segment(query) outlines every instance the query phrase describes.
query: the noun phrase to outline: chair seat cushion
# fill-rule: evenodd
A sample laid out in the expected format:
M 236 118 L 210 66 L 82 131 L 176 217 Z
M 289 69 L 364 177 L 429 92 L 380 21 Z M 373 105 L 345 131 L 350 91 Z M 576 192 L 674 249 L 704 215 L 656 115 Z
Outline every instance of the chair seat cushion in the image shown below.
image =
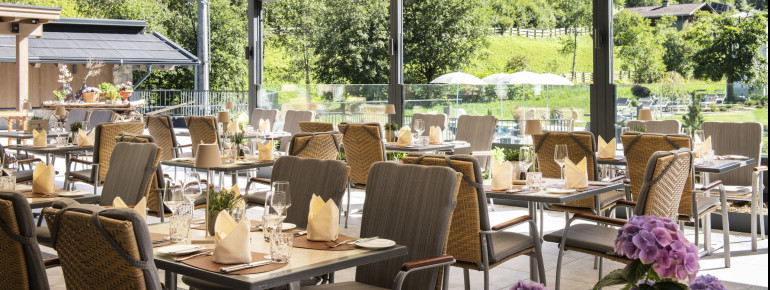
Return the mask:
M 721 202 L 720 201 L 718 197 L 697 197 L 698 209 L 697 207 L 698 211 L 699 214 L 704 212 L 717 205 Z
M 52 243 L 50 229 L 46 226 L 42 226 L 40 227 L 36 227 L 36 237 L 38 244 L 49 247 L 52 247 Z
M 262 191 L 264 192 L 254 192 L 247 195 L 245 197 L 246 202 L 250 204 L 265 205 L 266 203 L 266 199 L 267 191 Z
M 90 169 L 85 169 L 83 170 L 71 171 L 70 174 L 73 177 L 80 180 L 85 181 L 92 182 L 91 178 L 91 174 L 92 170 Z
M 618 232 L 616 228 L 600 226 L 593 224 L 578 224 L 570 226 L 567 238 L 567 246 L 570 246 L 605 253 L 610 253 L 614 252 L 614 242 Z M 556 243 L 561 243 L 564 230 L 563 229 L 548 234 L 543 237 L 545 241 Z
M 17 171 L 13 174 L 16 178 L 16 182 L 19 183 L 23 183 L 32 181 L 33 177 L 33 170 L 20 170 L 22 171 Z
M 503 260 L 517 253 L 528 249 L 534 247 L 534 242 L 532 237 L 525 235 L 512 232 L 501 231 L 496 233 L 491 236 L 492 250 L 490 261 L 492 264 Z
M 215 283 L 200 279 L 195 278 L 188 276 L 182 276 L 182 282 L 194 289 L 211 290 L 226 290 L 235 289 L 220 285 Z
M 601 209 L 606 209 L 611 206 L 617 201 L 625 198 L 625 191 L 613 191 L 605 193 L 599 195 L 600 199 L 600 203 Z M 570 206 L 563 204 L 551 204 L 549 207 L 550 210 L 562 211 L 571 212 L 577 212 L 584 213 L 595 214 L 590 208 L 586 208 Z
M 318 285 L 308 286 L 304 286 L 300 289 L 315 290 L 324 290 L 328 289 L 341 290 L 376 290 L 387 289 L 356 282 L 344 282 L 342 283 L 338 283 Z

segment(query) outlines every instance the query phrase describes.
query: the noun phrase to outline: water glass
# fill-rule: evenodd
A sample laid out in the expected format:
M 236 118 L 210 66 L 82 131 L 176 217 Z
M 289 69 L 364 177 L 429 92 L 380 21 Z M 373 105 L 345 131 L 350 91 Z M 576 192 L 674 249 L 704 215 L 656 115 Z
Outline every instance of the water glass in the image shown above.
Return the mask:
M 176 242 L 184 242 L 188 237 L 191 224 L 192 220 L 193 207 L 190 203 L 186 203 L 177 208 L 175 213 L 169 218 L 169 234 L 171 241 Z
M 274 213 L 270 213 L 272 214 L 267 214 L 263 216 L 263 222 L 262 227 L 265 241 L 270 241 L 272 237 L 275 233 L 282 233 L 282 223 L 283 219 L 281 216 Z M 266 208 L 265 212 L 267 213 L 268 211 Z
M 412 137 L 412 145 L 421 145 L 418 133 L 411 133 Z
M 245 208 L 239 207 L 234 207 L 236 208 L 229 209 L 228 212 L 233 219 L 234 219 L 236 223 L 240 223 L 240 221 L 244 218 L 245 212 Z
M 713 164 L 715 159 L 715 152 L 714 150 L 711 150 L 704 152 L 703 161 L 707 164 Z
M 289 233 L 275 233 L 270 241 L 271 249 L 271 257 L 274 262 L 279 263 L 288 263 L 291 257 L 291 252 L 293 245 L 293 234 Z
M 540 172 L 527 172 L 526 175 L 526 185 L 527 189 L 540 190 L 542 186 L 542 173 Z
M 16 181 L 16 177 L 14 176 L 0 176 L 0 191 L 14 191 L 15 189 Z

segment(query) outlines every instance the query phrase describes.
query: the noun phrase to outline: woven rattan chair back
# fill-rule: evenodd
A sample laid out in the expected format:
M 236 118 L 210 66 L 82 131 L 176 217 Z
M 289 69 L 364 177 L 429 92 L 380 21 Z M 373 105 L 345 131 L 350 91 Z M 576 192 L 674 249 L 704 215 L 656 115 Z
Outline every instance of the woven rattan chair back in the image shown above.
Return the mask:
M 348 166 L 351 168 L 350 176 L 351 182 L 358 184 L 366 184 L 370 168 L 374 163 L 386 160 L 385 152 L 385 146 L 382 140 L 382 132 L 379 124 L 375 123 L 356 124 L 346 123 L 340 123 L 338 126 L 343 135 L 343 145 Z
M 0 286 L 4 289 L 49 289 L 47 277 L 40 250 L 35 237 L 36 232 L 31 210 L 26 198 L 18 192 L 2 191 L 0 195 L 0 274 Z
M 761 154 L 763 138 L 763 124 L 756 122 L 703 122 L 702 127 L 706 136 L 711 136 L 712 144 L 712 148 L 717 156 L 734 155 L 742 155 L 750 158 L 754 158 L 755 162 L 752 166 L 746 166 L 724 173 L 711 175 L 712 180 L 722 180 L 726 185 L 748 186 L 752 186 L 752 174 L 755 167 L 760 165 L 761 161 Z
M 99 180 L 104 181 L 110 166 L 110 161 L 114 147 L 117 143 L 115 138 L 121 133 L 126 133 L 138 135 L 142 134 L 144 129 L 144 122 L 121 122 L 119 123 L 105 123 L 97 125 L 96 128 L 93 161 L 95 164 L 99 164 L 98 173 L 91 172 L 94 178 L 94 174 L 98 174 Z
M 162 161 L 173 159 L 175 156 L 175 149 L 178 145 L 175 134 L 172 122 L 170 116 L 147 116 L 146 118 L 147 128 L 151 136 L 155 139 L 155 143 L 162 149 L 162 153 L 160 157 Z
M 303 132 L 311 132 L 309 133 L 318 132 L 325 132 L 334 131 L 334 126 L 332 123 L 318 122 L 299 122 L 300 131 Z
M 487 151 L 491 150 L 497 123 L 497 119 L 493 116 L 485 116 L 463 115 L 458 118 L 457 125 L 456 140 L 469 142 L 471 147 L 465 148 L 456 148 L 454 154 L 470 154 L 477 151 Z M 482 168 L 487 168 L 488 156 L 483 156 L 478 158 L 479 161 Z
M 414 127 L 415 120 L 423 120 L 424 124 L 424 129 L 423 136 L 427 136 L 430 134 L 430 130 L 431 126 L 436 126 L 440 127 L 442 131 L 446 129 L 447 125 L 448 119 L 446 114 L 428 114 L 414 113 L 411 119 L 410 126 L 413 132 L 415 132 Z
M 289 152 L 291 156 L 296 156 L 306 158 L 334 160 L 338 159 L 340 144 L 343 137 L 339 132 L 331 131 L 333 132 L 313 133 L 298 133 L 293 136 L 290 147 Z
M 482 170 L 476 158 L 469 155 L 434 155 L 410 154 L 401 159 L 404 164 L 415 164 L 429 166 L 437 166 L 448 167 L 463 174 L 462 181 L 458 190 L 457 204 L 452 214 L 446 252 L 460 262 L 478 265 L 483 262 L 482 258 L 480 232 L 490 230 L 490 225 L 485 192 L 483 188 Z
M 284 120 L 283 131 L 287 132 L 293 135 L 300 132 L 299 122 L 312 121 L 314 117 L 315 113 L 312 111 L 289 110 L 286 111 Z M 284 152 L 288 152 L 292 138 L 293 137 L 282 137 L 280 145 L 280 151 Z
M 66 118 L 65 125 L 66 130 L 69 130 L 70 126 L 75 123 L 80 122 L 81 124 L 87 119 L 89 112 L 90 111 L 82 110 L 70 110 Z M 96 125 L 92 125 L 93 128 Z
M 574 163 L 578 163 L 585 157 L 587 164 L 588 180 L 596 180 L 598 176 L 598 170 L 596 156 L 596 146 L 594 135 L 590 132 L 581 131 L 567 132 L 547 131 L 541 134 L 532 135 L 533 139 L 534 149 L 538 157 L 538 166 L 544 177 L 549 178 L 560 178 L 561 174 L 561 170 L 558 164 L 554 160 L 555 147 L 559 144 L 566 144 L 568 149 L 568 157 Z M 567 206 L 585 208 L 594 208 L 594 198 L 584 198 L 578 200 L 569 202 L 565 204 Z
M 161 289 L 160 281 L 154 263 L 150 235 L 143 218 L 131 208 L 114 208 L 106 209 L 93 205 L 73 205 L 57 212 L 51 230 L 53 245 L 59 255 L 65 283 L 69 289 Z
M 219 144 L 219 140 L 218 131 L 216 125 L 215 118 L 210 116 L 188 116 L 184 118 L 189 130 L 192 147 L 193 156 L 197 155 L 198 145 L 202 143 L 209 144 Z
M 394 279 L 404 262 L 440 256 L 445 249 L 450 219 L 457 199 L 457 189 L 462 177 L 452 169 L 435 166 L 401 165 L 389 162 L 378 162 L 371 167 L 361 222 L 361 236 L 377 236 L 395 241 L 398 245 L 404 245 L 409 249 L 408 254 L 400 257 L 357 267 L 355 281 L 392 290 Z M 419 271 L 412 273 L 406 278 L 403 289 L 434 289 L 438 275 L 437 269 Z
M 653 153 L 649 161 L 645 170 L 645 174 L 638 201 L 635 211 L 635 215 L 649 215 L 677 220 L 679 206 L 687 179 L 693 169 L 693 156 L 689 149 L 685 148 L 673 151 L 661 151 Z
M 627 127 L 634 131 L 638 131 L 647 133 L 668 134 L 677 134 L 681 132 L 681 123 L 679 120 L 675 120 L 658 120 L 648 121 L 632 120 L 627 122 Z
M 621 136 L 623 144 L 625 157 L 627 164 L 627 175 L 630 179 L 630 187 L 633 201 L 638 201 L 639 194 L 644 180 L 644 176 L 647 165 L 652 155 L 658 151 L 671 151 L 683 148 L 691 148 L 691 142 L 689 137 L 685 135 L 669 135 L 645 133 L 633 132 L 627 132 Z M 692 217 L 698 214 L 694 213 L 692 196 L 694 180 L 692 172 L 688 175 L 679 206 L 679 215 Z
M 256 108 L 252 113 L 250 123 L 254 128 L 259 128 L 259 120 L 266 120 L 270 121 L 270 131 L 272 131 L 278 119 L 279 115 L 279 111 L 272 109 L 262 109 Z

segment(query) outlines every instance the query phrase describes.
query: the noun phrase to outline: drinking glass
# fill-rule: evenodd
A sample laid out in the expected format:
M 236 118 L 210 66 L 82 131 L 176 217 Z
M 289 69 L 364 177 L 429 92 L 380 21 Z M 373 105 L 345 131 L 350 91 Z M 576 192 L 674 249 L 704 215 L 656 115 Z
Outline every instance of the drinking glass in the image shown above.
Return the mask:
M 180 236 L 181 234 L 177 226 L 179 225 L 174 218 L 179 215 L 179 209 L 182 205 L 186 203 L 183 189 L 179 187 L 175 187 L 166 191 L 163 197 L 163 202 L 172 212 L 172 216 L 170 219 L 171 227 L 170 225 L 169 235 L 168 239 L 175 240 L 179 240 L 185 238 Z M 171 221 L 175 221 L 172 224 Z M 189 223 L 187 226 L 189 227 Z
M 0 176 L 0 190 L 3 191 L 13 191 L 15 190 L 16 182 L 16 177 L 14 176 Z
M 82 122 L 82 129 L 84 132 L 88 132 L 90 123 L 88 120 Z
M 228 212 L 233 219 L 234 219 L 236 223 L 240 223 L 240 222 L 244 217 L 245 213 L 245 209 L 241 207 L 234 207 L 236 208 L 229 209 Z
M 183 190 L 184 190 L 184 196 L 189 202 L 194 204 L 195 199 L 202 195 L 204 187 L 202 185 L 200 177 L 197 172 L 189 172 L 185 174 Z
M 9 153 L 5 155 L 4 163 L 4 167 L 3 169 L 9 176 L 13 176 L 15 172 L 19 169 L 19 163 L 18 165 L 17 155 L 14 153 Z
M 192 217 L 194 209 L 194 205 L 190 203 L 184 203 L 176 209 L 176 214 L 169 217 L 169 238 L 174 242 L 181 242 L 185 241 L 188 237 L 190 226 L 192 221 Z
M 274 181 L 272 185 L 272 191 L 275 193 L 279 193 L 278 198 L 279 206 L 284 206 L 283 211 L 287 210 L 291 205 L 291 197 L 290 186 L 289 182 L 285 181 Z M 275 200 L 277 195 L 272 195 L 271 198 Z
M 566 144 L 557 144 L 555 148 L 554 157 L 554 161 L 559 165 L 561 173 L 561 180 L 564 181 L 565 177 L 565 170 L 564 166 L 566 161 L 568 157 L 568 149 Z
M 694 142 L 697 143 L 701 143 L 705 141 L 707 137 L 705 134 L 704 130 L 696 130 L 695 129 L 693 138 L 695 139 Z
M 519 150 L 519 159 L 520 163 L 519 164 L 521 167 L 521 172 L 528 172 L 530 168 L 534 161 L 534 153 L 532 147 L 521 147 Z
M 279 263 L 288 263 L 291 257 L 291 252 L 293 245 L 293 234 L 289 233 L 275 233 L 270 241 L 271 251 L 271 258 L 274 262 Z
M 542 173 L 540 172 L 527 172 L 526 175 L 526 188 L 528 189 L 537 190 L 541 189 L 542 185 Z
M 422 136 L 422 134 L 425 130 L 424 120 L 420 119 L 416 119 L 417 120 L 414 120 L 414 129 L 416 132 L 417 130 L 418 136 Z

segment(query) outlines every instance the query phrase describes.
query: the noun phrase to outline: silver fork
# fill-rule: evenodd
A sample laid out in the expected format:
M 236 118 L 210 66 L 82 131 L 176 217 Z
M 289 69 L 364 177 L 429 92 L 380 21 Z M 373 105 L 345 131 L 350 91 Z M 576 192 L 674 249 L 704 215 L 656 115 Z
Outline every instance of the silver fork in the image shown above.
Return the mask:
M 206 255 L 213 255 L 213 250 L 209 251 L 208 251 L 195 254 L 181 258 L 177 258 L 173 259 L 177 262 L 180 262 L 186 260 L 196 257 Z
M 350 239 L 352 240 L 347 240 L 337 243 L 333 245 L 330 245 L 325 243 L 325 245 L 326 245 L 331 248 L 335 248 L 337 247 L 345 244 L 352 241 L 355 241 L 355 239 Z

